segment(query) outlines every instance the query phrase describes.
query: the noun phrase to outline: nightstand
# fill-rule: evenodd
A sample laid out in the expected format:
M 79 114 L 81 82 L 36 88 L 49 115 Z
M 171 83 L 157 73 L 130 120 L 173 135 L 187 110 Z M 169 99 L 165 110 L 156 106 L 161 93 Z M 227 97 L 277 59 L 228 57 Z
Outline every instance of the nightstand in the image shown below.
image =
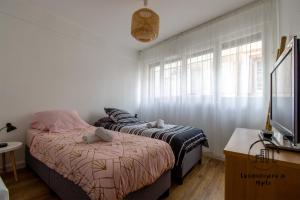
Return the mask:
M 17 182 L 18 180 L 17 172 L 16 168 L 16 164 L 14 151 L 21 148 L 22 146 L 22 142 L 7 142 L 8 145 L 6 147 L 0 148 L 0 154 L 2 154 L 2 165 L 4 173 L 5 171 L 5 153 L 8 153 L 9 155 L 9 159 L 12 165 L 13 170 L 15 179 Z

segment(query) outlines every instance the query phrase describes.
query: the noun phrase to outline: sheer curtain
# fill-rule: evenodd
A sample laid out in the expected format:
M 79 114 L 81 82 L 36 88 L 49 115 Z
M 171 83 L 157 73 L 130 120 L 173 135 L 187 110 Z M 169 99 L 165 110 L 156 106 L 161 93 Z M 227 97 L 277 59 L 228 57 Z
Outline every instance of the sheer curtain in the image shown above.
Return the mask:
M 141 94 L 140 115 L 143 120 L 153 120 L 161 118 L 170 123 L 194 126 L 203 129 L 208 137 L 210 147 L 208 151 L 214 156 L 222 158 L 224 148 L 232 133 L 236 127 L 240 127 L 261 129 L 264 125 L 269 96 L 269 74 L 274 61 L 276 33 L 276 1 L 266 0 L 254 3 L 225 16 L 219 18 L 161 43 L 140 53 L 141 85 Z

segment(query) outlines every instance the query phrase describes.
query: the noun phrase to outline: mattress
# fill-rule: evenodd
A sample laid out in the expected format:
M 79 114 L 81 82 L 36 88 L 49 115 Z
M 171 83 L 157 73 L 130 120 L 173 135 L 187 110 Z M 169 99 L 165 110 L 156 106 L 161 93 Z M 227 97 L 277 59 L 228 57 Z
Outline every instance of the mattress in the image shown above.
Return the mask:
M 163 128 L 147 128 L 147 123 L 142 121 L 138 122 L 132 123 L 114 123 L 110 122 L 100 123 L 95 122 L 95 126 L 101 126 L 107 129 L 121 132 L 126 133 L 148 137 L 157 139 L 162 140 L 168 143 L 171 147 L 175 156 L 176 161 L 175 166 L 180 171 L 185 154 L 189 152 L 199 145 L 201 145 L 208 147 L 208 143 L 207 138 L 203 131 L 197 128 L 186 126 L 166 124 Z
M 27 136 L 27 145 L 30 149 L 30 154 L 37 159 L 49 167 L 81 187 L 88 195 L 92 199 L 122 199 L 128 194 L 153 183 L 165 172 L 173 167 L 175 162 L 174 156 L 170 147 L 167 143 L 161 141 L 134 135 L 124 134 L 114 131 L 110 131 L 113 136 L 113 142 L 98 142 L 91 144 L 85 144 L 82 140 L 82 136 L 95 131 L 96 127 L 89 127 L 88 129 L 75 131 L 64 133 L 52 133 L 33 130 L 29 130 Z

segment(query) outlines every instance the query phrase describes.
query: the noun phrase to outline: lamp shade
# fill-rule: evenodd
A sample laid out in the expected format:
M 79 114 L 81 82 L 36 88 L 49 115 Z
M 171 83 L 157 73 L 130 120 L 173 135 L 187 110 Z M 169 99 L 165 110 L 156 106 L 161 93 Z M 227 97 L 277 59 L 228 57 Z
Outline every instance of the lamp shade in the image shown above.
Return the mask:
M 7 123 L 6 126 L 7 132 L 10 132 L 16 129 L 18 129 L 10 123 Z
M 132 17 L 131 31 L 131 35 L 137 40 L 143 42 L 149 42 L 156 39 L 158 37 L 159 31 L 159 17 L 155 12 L 150 9 L 146 8 L 141 8 L 143 9 L 140 9 L 135 12 L 134 13 Z

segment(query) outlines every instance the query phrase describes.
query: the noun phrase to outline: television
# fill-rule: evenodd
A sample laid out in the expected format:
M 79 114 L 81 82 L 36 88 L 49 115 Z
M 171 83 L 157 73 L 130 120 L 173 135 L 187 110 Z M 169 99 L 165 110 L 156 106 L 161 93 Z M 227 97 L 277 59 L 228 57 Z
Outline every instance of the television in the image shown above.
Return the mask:
M 270 114 L 271 124 L 283 137 L 283 139 L 290 141 L 291 147 L 300 147 L 299 142 L 300 144 L 300 124 L 298 120 L 300 119 L 299 112 L 300 105 L 299 102 L 300 88 L 299 83 L 300 73 L 299 64 L 300 60 L 299 53 L 300 42 L 296 36 L 288 43 L 287 47 L 279 58 L 276 62 L 274 68 L 271 73 L 271 94 L 270 98 L 271 102 L 271 110 Z

